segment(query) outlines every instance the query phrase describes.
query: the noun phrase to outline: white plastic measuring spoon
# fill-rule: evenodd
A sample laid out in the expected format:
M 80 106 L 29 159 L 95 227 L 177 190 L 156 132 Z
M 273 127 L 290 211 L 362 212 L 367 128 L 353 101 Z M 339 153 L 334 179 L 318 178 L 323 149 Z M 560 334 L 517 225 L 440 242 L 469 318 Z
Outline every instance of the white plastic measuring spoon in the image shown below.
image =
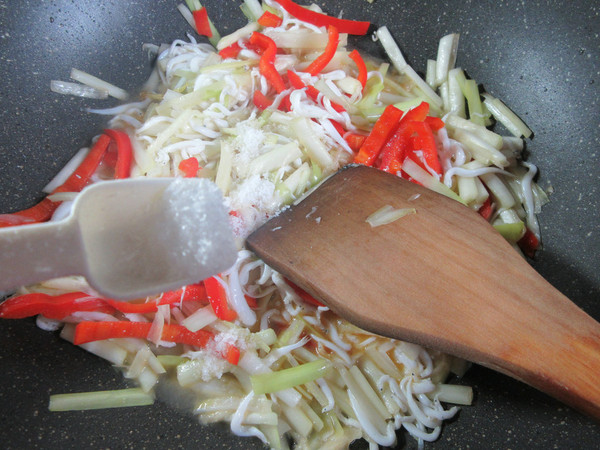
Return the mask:
M 117 299 L 129 299 L 143 297 L 197 282 L 231 267 L 236 260 L 237 250 L 221 192 L 215 184 L 206 179 L 158 178 L 139 178 L 96 183 L 86 188 L 77 196 L 69 217 L 59 221 L 0 229 L 0 291 L 7 291 L 25 285 L 65 275 L 84 275 L 91 286 L 102 295 Z

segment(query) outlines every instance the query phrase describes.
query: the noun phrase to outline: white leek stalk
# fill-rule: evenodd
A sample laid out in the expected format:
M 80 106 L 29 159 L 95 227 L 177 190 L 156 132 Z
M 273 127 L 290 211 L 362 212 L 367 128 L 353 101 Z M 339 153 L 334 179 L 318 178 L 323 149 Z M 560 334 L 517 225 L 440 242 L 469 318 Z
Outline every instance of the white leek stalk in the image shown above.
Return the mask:
M 120 100 L 126 100 L 128 97 L 128 93 L 124 90 L 114 85 L 89 74 L 83 71 L 73 68 L 71 71 L 70 77 L 74 80 L 98 90 L 105 91 L 111 96 L 116 98 Z

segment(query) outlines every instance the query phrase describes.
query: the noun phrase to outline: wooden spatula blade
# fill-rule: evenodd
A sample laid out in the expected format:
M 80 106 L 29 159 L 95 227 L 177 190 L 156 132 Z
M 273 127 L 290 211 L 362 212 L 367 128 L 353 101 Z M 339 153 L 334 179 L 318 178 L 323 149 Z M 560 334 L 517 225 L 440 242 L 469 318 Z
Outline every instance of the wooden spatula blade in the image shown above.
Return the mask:
M 365 166 L 354 166 L 341 171 L 326 181 L 306 199 L 273 219 L 247 238 L 247 246 L 267 263 L 326 304 L 336 313 L 366 330 L 442 350 L 492 368 L 524 381 L 600 418 L 600 390 L 596 381 L 600 368 L 600 326 L 551 286 L 479 215 L 462 204 L 392 175 Z M 388 204 L 395 208 L 415 208 L 416 212 L 384 226 L 372 227 L 365 221 L 369 215 Z M 564 356 L 576 351 L 587 360 Z

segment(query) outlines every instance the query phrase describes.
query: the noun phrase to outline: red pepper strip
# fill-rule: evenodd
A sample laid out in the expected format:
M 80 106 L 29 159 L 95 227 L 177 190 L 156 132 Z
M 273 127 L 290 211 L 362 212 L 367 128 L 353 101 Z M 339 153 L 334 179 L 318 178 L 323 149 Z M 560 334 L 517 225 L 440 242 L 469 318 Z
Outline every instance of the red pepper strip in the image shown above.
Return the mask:
M 401 168 L 407 152 L 407 147 L 409 142 L 409 138 L 406 125 L 402 121 L 398 128 L 386 143 L 381 152 L 381 161 L 377 167 L 382 170 L 396 175 Z
M 203 301 L 207 300 L 206 291 L 202 284 L 193 284 L 181 289 L 173 291 L 167 291 L 160 297 L 158 301 L 151 301 L 143 303 L 134 303 L 109 299 L 105 300 L 108 304 L 117 310 L 123 313 L 137 313 L 142 314 L 155 312 L 158 310 L 158 306 L 166 305 L 170 305 L 184 301 L 197 300 Z
M 78 167 L 63 184 L 54 190 L 53 193 L 60 192 L 80 192 L 88 183 L 90 178 L 95 172 L 103 158 L 110 142 L 110 138 L 103 134 L 99 138 L 90 151 Z M 60 204 L 60 202 L 54 202 L 45 197 L 41 202 L 32 207 L 12 214 L 0 215 L 0 228 L 31 223 L 42 222 L 49 220 L 56 209 Z
M 349 146 L 354 152 L 358 152 L 360 148 L 364 142 L 367 136 L 359 134 L 354 133 L 350 133 L 345 136 L 345 139 Z
M 229 363 L 233 365 L 237 365 L 239 361 L 240 357 L 240 351 L 237 347 L 230 345 L 228 345 L 225 354 L 223 355 L 224 359 L 228 361 Z
M 222 59 L 235 58 L 237 57 L 239 53 L 242 49 L 240 45 L 236 42 L 229 46 L 222 49 L 218 52 Z
M 171 342 L 181 343 L 204 348 L 213 337 L 213 334 L 205 330 L 199 330 L 195 332 L 190 331 L 185 326 L 170 324 L 164 324 L 161 339 Z
M 364 142 L 354 160 L 355 163 L 363 164 L 368 166 L 372 166 L 376 160 L 382 148 L 392 134 L 396 129 L 403 114 L 403 112 L 392 105 L 388 105 L 385 109 L 383 113 L 376 122 L 371 132 Z
M 247 302 L 248 306 L 252 309 L 254 309 L 258 307 L 258 303 L 256 299 L 246 294 L 244 296 Z
M 333 58 L 337 50 L 339 43 L 339 33 L 336 27 L 332 25 L 328 25 L 328 42 L 324 51 L 321 55 L 320 55 L 307 67 L 306 72 L 310 73 L 313 76 L 315 76 L 321 72 Z
M 479 209 L 478 212 L 485 220 L 489 220 L 492 215 L 493 211 L 493 204 L 491 198 L 491 196 L 488 196 L 488 197 L 483 204 Z
M 255 91 L 253 97 L 253 102 L 255 106 L 261 110 L 265 110 L 266 109 L 273 104 L 273 100 L 270 99 L 263 94 L 259 91 Z
M 142 314 L 153 313 L 158 311 L 158 304 L 154 301 L 143 303 L 133 303 L 125 301 L 121 301 L 110 299 L 106 299 L 105 302 L 112 307 L 120 312 L 125 314 L 130 313 Z
M 302 300 L 311 305 L 319 307 L 319 306 L 324 307 L 325 305 L 317 300 L 312 296 L 301 288 L 286 278 L 285 281 L 293 288 L 296 293 Z
M 252 51 L 259 55 L 263 55 L 265 48 L 255 43 L 251 43 L 249 40 L 245 40 L 247 41 L 242 42 L 242 48 L 248 50 Z
M 257 21 L 261 26 L 266 27 L 277 27 L 281 25 L 282 23 L 282 18 L 277 15 L 272 13 L 269 11 L 265 11 L 263 14 Z
M 204 36 L 211 37 L 213 36 L 208 17 L 207 11 L 205 7 L 201 7 L 200 9 L 192 11 L 197 33 Z
M 193 157 L 188 158 L 183 160 L 179 163 L 178 168 L 183 173 L 185 178 L 191 178 L 196 177 L 198 171 L 200 167 L 197 158 Z
M 307 86 L 307 88 L 306 92 L 308 97 L 312 99 L 315 103 L 320 104 L 318 97 L 319 97 L 320 93 L 320 91 L 313 86 Z
M 433 131 L 437 131 L 444 127 L 445 125 L 442 119 L 441 119 L 437 117 L 427 116 L 424 120 L 429 126 Z
M 365 35 L 371 23 L 362 21 L 357 21 L 342 19 L 330 16 L 310 10 L 299 5 L 290 0 L 276 0 L 289 14 L 303 21 L 310 23 L 319 27 L 332 25 L 336 27 L 340 33 L 345 33 L 357 35 Z
M 29 317 L 41 314 L 48 318 L 60 320 L 78 311 L 94 311 L 108 313 L 112 313 L 116 310 L 125 313 L 137 313 L 142 314 L 156 312 L 159 305 L 169 305 L 184 300 L 206 300 L 206 292 L 202 284 L 187 285 L 185 290 L 169 291 L 163 294 L 158 302 L 153 301 L 144 303 L 133 303 L 95 297 L 83 292 L 67 293 L 53 296 L 41 293 L 34 293 L 13 297 L 0 304 L 0 318 L 15 319 Z
M 290 95 L 289 93 L 288 95 L 284 96 L 281 101 L 279 105 L 278 109 L 282 111 L 287 112 L 291 110 L 291 106 Z
M 298 90 L 302 89 L 306 87 L 306 84 L 305 84 L 297 73 L 291 70 L 288 70 L 287 73 L 288 80 L 293 88 Z
M 49 220 L 56 209 L 60 204 L 60 202 L 53 202 L 47 198 L 45 198 L 32 207 L 18 212 L 0 215 L 0 228 L 42 222 Z
M 146 339 L 153 323 L 147 322 L 113 321 L 101 322 L 92 322 L 88 321 L 79 323 L 75 328 L 74 344 L 79 345 L 90 342 L 115 338 L 123 338 L 130 337 Z M 200 330 L 193 332 L 180 325 L 164 324 L 161 339 L 166 341 L 186 344 L 199 347 L 205 347 L 214 335 L 206 330 Z
M 82 311 L 96 311 L 108 313 L 115 311 L 101 299 L 93 297 L 86 293 L 82 292 L 75 292 L 54 296 L 42 293 L 32 293 L 10 298 L 0 305 L 0 318 L 11 319 L 18 319 L 35 316 L 39 314 L 51 319 L 61 320 L 75 312 Z
M 113 321 L 107 322 L 88 322 L 80 322 L 75 328 L 74 344 L 79 345 L 94 341 L 118 338 L 127 338 L 131 337 L 135 338 L 146 339 L 153 323 L 145 322 Z M 164 324 L 162 332 L 161 339 L 165 341 L 184 344 L 202 348 L 207 346 L 214 337 L 213 333 L 202 329 L 195 332 L 190 331 L 184 326 L 172 324 Z M 239 349 L 229 344 L 227 349 L 221 356 L 232 364 L 236 365 L 239 360 Z
M 527 228 L 524 235 L 517 243 L 520 248 L 526 256 L 530 258 L 534 258 L 536 250 L 539 248 L 539 240 L 531 230 Z
M 230 309 L 227 303 L 227 300 L 225 292 L 220 282 L 215 277 L 211 277 L 203 281 L 207 296 L 215 314 L 220 320 L 230 321 L 234 320 L 237 316 L 236 312 Z
M 86 157 L 78 167 L 63 184 L 57 188 L 54 192 L 79 192 L 87 185 L 92 175 L 94 174 L 103 158 L 110 142 L 110 137 L 104 134 L 99 137 L 99 138 Z
M 329 119 L 330 122 L 334 127 L 338 133 L 342 136 L 344 135 L 346 131 L 340 123 L 332 119 Z
M 118 157 L 118 154 L 115 142 L 111 141 L 109 145 L 108 149 L 103 159 L 101 164 L 104 164 L 110 167 L 114 170 L 115 169 Z
M 358 51 L 355 49 L 348 55 L 354 62 L 358 68 L 358 74 L 357 78 L 364 90 L 367 80 L 367 70 L 366 65 L 362 57 Z
M 202 282 L 197 284 L 187 285 L 186 287 L 173 291 L 168 291 L 163 294 L 158 303 L 159 305 L 170 304 L 176 303 L 181 301 L 198 300 L 206 300 L 207 298 L 206 290 Z
M 260 46 L 263 50 L 259 64 L 259 71 L 275 89 L 279 93 L 283 92 L 286 88 L 286 86 L 281 76 L 275 68 L 274 63 L 277 50 L 277 46 L 273 40 L 263 34 L 254 31 L 249 40 L 249 44 Z
M 115 169 L 115 174 L 114 178 L 117 179 L 129 178 L 131 170 L 131 166 L 133 155 L 131 141 L 128 135 L 124 131 L 109 129 L 105 129 L 104 132 L 115 142 L 117 149 L 117 159 Z
M 421 122 L 425 120 L 429 112 L 429 104 L 426 102 L 421 102 L 419 105 L 413 108 L 406 112 L 406 113 L 402 119 L 404 121 L 421 121 Z
M 424 122 L 411 121 L 406 123 L 409 133 L 414 133 L 413 142 L 413 147 L 414 151 L 422 151 L 424 160 L 427 167 L 440 175 L 442 174 L 441 165 L 439 159 L 437 148 L 433 134 L 428 124 Z

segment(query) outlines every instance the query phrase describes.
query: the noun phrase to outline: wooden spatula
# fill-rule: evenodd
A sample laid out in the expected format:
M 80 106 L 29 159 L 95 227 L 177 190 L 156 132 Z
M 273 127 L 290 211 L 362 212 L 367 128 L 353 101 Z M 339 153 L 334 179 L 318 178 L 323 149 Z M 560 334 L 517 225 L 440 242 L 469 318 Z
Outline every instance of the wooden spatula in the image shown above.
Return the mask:
M 303 201 L 272 219 L 247 238 L 247 245 L 269 265 L 321 300 L 335 312 L 360 327 L 378 334 L 409 341 L 456 355 L 519 379 L 596 418 L 600 418 L 600 325 L 547 282 L 477 213 L 455 201 L 397 177 L 372 168 L 354 166 L 341 171 L 326 181 Z M 373 228 L 364 220 L 385 204 L 398 208 L 415 208 L 417 212 L 389 224 Z

